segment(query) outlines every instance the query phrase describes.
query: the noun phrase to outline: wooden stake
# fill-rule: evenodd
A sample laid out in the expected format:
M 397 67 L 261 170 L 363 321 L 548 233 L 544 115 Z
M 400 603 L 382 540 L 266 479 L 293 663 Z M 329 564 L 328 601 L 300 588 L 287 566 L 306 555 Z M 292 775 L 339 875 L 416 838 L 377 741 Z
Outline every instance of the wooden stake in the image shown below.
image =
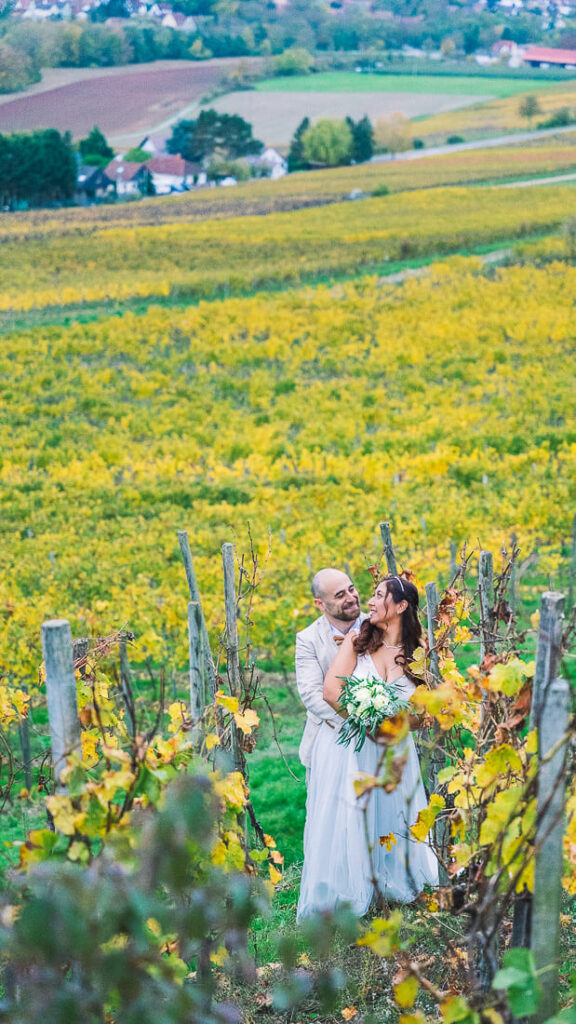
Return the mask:
M 122 696 L 127 716 L 127 727 L 129 735 L 134 738 L 136 734 L 136 720 L 134 702 L 131 686 L 130 670 L 126 640 L 122 639 L 119 644 L 120 658 L 120 676 Z
M 427 622 L 427 631 L 430 656 L 430 671 L 432 678 L 432 684 L 435 688 L 440 680 L 438 651 L 435 648 L 436 641 L 435 636 L 435 631 L 437 627 L 438 599 L 437 583 L 434 581 L 427 583 L 425 588 L 426 596 Z
M 203 647 L 202 615 L 200 605 L 192 600 L 188 605 L 189 655 L 190 693 L 190 703 L 192 719 L 196 724 L 200 720 L 205 708 L 204 652 Z
M 569 583 L 568 604 L 570 610 L 574 604 L 576 585 L 576 513 L 573 519 L 571 553 L 569 579 Z
M 199 631 L 201 639 L 201 646 L 203 661 L 203 671 L 202 675 L 204 683 L 203 706 L 214 701 L 216 689 L 216 672 L 211 652 L 210 643 L 202 607 L 200 594 L 196 578 L 187 530 L 181 530 L 177 532 L 189 589 L 190 601 L 198 606 L 199 612 Z M 190 630 L 190 614 L 188 620 Z
M 544 993 L 533 1022 L 540 1024 L 556 1014 L 558 1007 L 558 970 L 560 951 L 560 922 L 562 879 L 565 775 L 567 744 L 561 742 L 567 732 L 569 717 L 569 685 L 564 679 L 555 679 L 550 686 L 541 709 L 541 723 L 539 731 L 539 762 L 557 746 L 554 755 L 545 763 L 540 764 L 538 780 L 536 852 L 532 908 L 531 948 Z
M 480 663 L 484 661 L 485 656 L 490 653 L 494 653 L 495 648 L 494 625 L 494 592 L 493 569 L 493 557 L 491 552 L 483 550 L 480 554 L 478 570 L 478 587 L 480 602 L 481 626 Z
M 51 620 L 43 623 L 41 630 L 43 654 L 46 672 L 47 702 L 56 788 L 56 792 L 66 792 L 67 786 L 60 781 L 68 756 L 81 750 L 81 731 L 78 715 L 77 692 L 72 650 L 72 641 L 70 623 L 66 620 Z
M 561 593 L 546 592 L 541 597 L 540 617 L 529 727 L 530 731 L 538 728 L 539 736 L 540 758 L 542 754 L 541 749 L 542 738 L 539 728 L 543 710 L 547 705 L 548 697 L 560 660 L 564 597 Z M 528 948 L 532 941 L 533 895 L 525 891 L 515 903 L 513 921 L 513 946 Z
M 383 548 L 387 566 L 387 571 L 389 575 L 397 575 L 398 573 L 396 560 L 392 540 L 390 524 L 388 521 L 379 523 Z
M 558 592 L 549 591 L 542 594 L 535 668 L 529 729 L 540 728 L 541 723 L 542 710 L 546 702 L 548 692 L 558 671 L 561 651 L 562 627 L 564 615 L 564 595 Z
M 226 628 L 227 667 L 230 689 L 233 696 L 241 698 L 242 681 L 240 665 L 237 617 L 237 598 L 236 589 L 234 548 L 232 543 L 224 543 L 222 550 L 224 578 L 224 585 Z M 231 732 L 231 744 L 235 771 L 243 771 L 243 761 L 237 728 L 232 721 Z
M 435 648 L 436 639 L 435 632 L 438 626 L 438 591 L 436 581 L 426 583 L 427 634 L 430 654 L 429 660 L 430 682 L 433 687 L 438 686 L 441 681 L 438 652 Z M 445 765 L 445 756 L 440 745 L 442 741 L 442 731 L 436 722 L 433 728 L 427 731 L 423 737 L 429 745 L 430 755 L 429 759 L 430 771 L 430 793 L 439 792 L 438 773 Z M 435 832 L 435 840 L 443 862 L 447 862 L 449 858 L 449 848 L 451 840 L 450 827 L 447 820 L 441 817 L 436 821 Z M 441 862 L 439 868 L 439 885 L 447 885 L 450 879 L 447 871 Z
M 513 532 L 511 535 L 511 550 L 514 560 L 511 566 L 509 584 L 509 604 L 513 611 L 516 609 L 517 601 L 517 591 L 516 568 L 517 561 L 513 554 L 517 551 L 517 535 Z
M 26 789 L 30 792 L 32 786 L 31 763 L 30 737 L 29 726 L 29 719 L 30 709 L 28 715 L 21 719 L 19 726 L 19 735 L 24 771 L 24 782 Z M 22 690 L 28 693 L 28 686 L 22 685 Z

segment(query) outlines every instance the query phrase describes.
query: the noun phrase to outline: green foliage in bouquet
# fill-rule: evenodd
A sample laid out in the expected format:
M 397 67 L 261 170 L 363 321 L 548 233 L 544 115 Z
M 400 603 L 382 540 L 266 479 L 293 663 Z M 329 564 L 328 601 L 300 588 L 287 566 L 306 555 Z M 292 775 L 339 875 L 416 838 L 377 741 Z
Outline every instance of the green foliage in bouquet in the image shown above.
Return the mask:
M 339 733 L 338 744 L 349 745 L 354 739 L 356 753 L 362 748 L 368 733 L 376 733 L 381 723 L 387 718 L 391 718 L 409 707 L 408 702 L 397 695 L 394 685 L 377 678 L 363 680 L 352 677 L 343 677 L 343 686 L 340 698 L 340 706 L 348 715 Z

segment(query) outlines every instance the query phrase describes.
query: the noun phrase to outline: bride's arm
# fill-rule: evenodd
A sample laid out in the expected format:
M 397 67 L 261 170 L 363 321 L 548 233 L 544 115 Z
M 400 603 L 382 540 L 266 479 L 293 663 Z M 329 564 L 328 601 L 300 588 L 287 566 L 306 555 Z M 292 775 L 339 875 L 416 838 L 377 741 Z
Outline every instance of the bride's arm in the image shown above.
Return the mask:
M 339 700 L 343 684 L 343 678 L 350 676 L 356 667 L 357 655 L 352 642 L 358 634 L 358 630 L 350 630 L 346 635 L 324 680 L 323 691 L 323 699 L 340 714 L 346 717 L 339 705 Z

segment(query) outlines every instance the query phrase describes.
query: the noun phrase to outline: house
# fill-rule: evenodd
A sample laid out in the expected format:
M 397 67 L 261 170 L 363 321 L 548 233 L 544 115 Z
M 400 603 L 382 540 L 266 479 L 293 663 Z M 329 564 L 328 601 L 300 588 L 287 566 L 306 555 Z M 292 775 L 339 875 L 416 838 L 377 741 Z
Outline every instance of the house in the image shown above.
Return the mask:
M 106 177 L 112 182 L 117 195 L 126 197 L 131 196 L 136 197 L 143 194 L 150 194 L 151 176 L 147 164 L 134 163 L 125 161 L 118 155 L 104 169 Z
M 114 194 L 115 189 L 114 184 L 101 167 L 80 164 L 78 168 L 77 183 L 75 198 L 76 202 L 83 204 L 93 202 L 97 199 L 102 199 Z
M 568 68 L 572 68 L 576 67 L 576 50 L 561 49 L 537 46 L 526 46 L 523 51 L 522 58 L 523 62 L 533 67 L 538 67 L 547 65 Z
M 144 137 L 137 147 L 139 149 L 150 154 L 151 156 L 155 156 L 164 151 L 163 149 L 163 145 L 152 136 L 149 135 Z
M 156 194 L 165 194 L 175 191 L 183 191 L 203 185 L 207 182 L 207 176 L 200 164 L 189 162 L 179 155 L 156 155 L 146 162 L 146 166 L 150 174 L 152 183 Z
M 245 159 L 250 166 L 254 177 L 267 177 L 275 180 L 287 174 L 287 160 L 271 147 L 267 147 L 261 153 L 256 156 L 250 156 Z
M 490 50 L 491 56 L 498 60 L 507 60 L 518 55 L 519 49 L 518 44 L 511 40 L 505 40 L 501 39 L 493 44 Z
M 174 10 L 170 4 L 163 2 L 156 2 L 149 8 L 148 15 L 158 21 L 164 27 L 193 32 L 197 30 L 196 21 L 192 18 Z

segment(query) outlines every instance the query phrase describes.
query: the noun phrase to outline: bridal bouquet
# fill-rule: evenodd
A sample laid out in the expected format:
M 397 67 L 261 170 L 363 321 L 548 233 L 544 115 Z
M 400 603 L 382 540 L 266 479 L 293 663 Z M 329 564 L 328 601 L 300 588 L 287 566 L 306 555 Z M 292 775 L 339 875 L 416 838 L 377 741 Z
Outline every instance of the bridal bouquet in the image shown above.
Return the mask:
M 338 743 L 348 746 L 354 739 L 356 753 L 362 748 L 368 732 L 376 732 L 384 719 L 393 717 L 401 711 L 410 708 L 408 701 L 397 696 L 393 683 L 389 684 L 378 678 L 366 679 L 349 678 L 343 677 L 344 683 L 339 700 L 340 707 L 348 713 L 339 734 Z

